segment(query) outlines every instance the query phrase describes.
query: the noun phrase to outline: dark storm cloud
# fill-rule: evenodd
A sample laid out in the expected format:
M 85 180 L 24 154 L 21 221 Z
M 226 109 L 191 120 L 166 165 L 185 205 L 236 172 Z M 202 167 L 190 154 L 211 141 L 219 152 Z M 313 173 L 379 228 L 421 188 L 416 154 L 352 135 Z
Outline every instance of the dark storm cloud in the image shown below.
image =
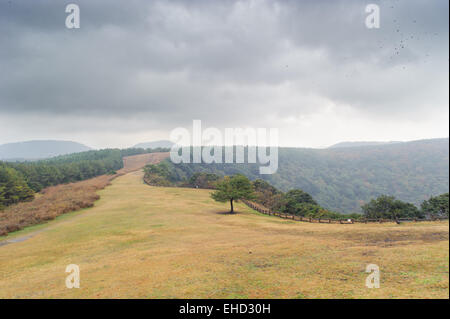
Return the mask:
M 320 111 L 328 103 L 352 108 L 363 114 L 382 117 L 400 116 L 415 120 L 434 108 L 440 109 L 448 96 L 448 1 L 371 1 L 381 6 L 381 29 L 369 30 L 364 26 L 366 1 L 108 1 L 73 1 L 81 8 L 81 30 L 65 29 L 65 3 L 57 1 L 1 1 L 0 9 L 0 115 L 29 115 L 97 118 L 138 119 L 162 129 L 187 124 L 197 117 L 214 125 L 257 125 L 270 116 L 279 118 L 296 117 Z

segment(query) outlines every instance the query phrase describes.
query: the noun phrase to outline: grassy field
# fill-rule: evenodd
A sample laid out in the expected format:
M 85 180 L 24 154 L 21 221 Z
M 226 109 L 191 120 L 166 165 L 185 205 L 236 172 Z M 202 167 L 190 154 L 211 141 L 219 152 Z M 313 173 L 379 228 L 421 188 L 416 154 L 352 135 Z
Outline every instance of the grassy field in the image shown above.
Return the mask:
M 93 206 L 94 202 L 99 199 L 97 191 L 106 187 L 114 178 L 143 168 L 146 164 L 159 162 L 163 159 L 169 156 L 169 153 L 150 153 L 124 157 L 123 159 L 124 167 L 115 174 L 98 176 L 93 178 L 81 181 L 49 187 L 36 194 L 35 199 L 30 202 L 24 202 L 13 205 L 0 212 L 0 238 L 11 232 L 17 231 L 26 227 L 47 222 L 67 213 Z
M 115 179 L 111 185 L 99 192 L 101 197 L 94 207 L 63 215 L 49 223 L 11 234 L 7 239 L 30 237 L 23 241 L 0 246 L 0 298 L 425 298 L 449 298 L 449 222 L 429 222 L 401 224 L 368 224 L 342 225 L 314 224 L 289 221 L 256 213 L 242 204 L 237 204 L 238 215 L 225 214 L 229 206 L 210 200 L 208 190 L 151 187 L 142 183 L 142 172 L 132 172 Z M 381 272 L 381 286 L 378 290 L 365 288 L 366 264 L 378 264 Z M 67 264 L 77 264 L 80 268 L 82 286 L 78 289 L 66 289 L 65 284 Z

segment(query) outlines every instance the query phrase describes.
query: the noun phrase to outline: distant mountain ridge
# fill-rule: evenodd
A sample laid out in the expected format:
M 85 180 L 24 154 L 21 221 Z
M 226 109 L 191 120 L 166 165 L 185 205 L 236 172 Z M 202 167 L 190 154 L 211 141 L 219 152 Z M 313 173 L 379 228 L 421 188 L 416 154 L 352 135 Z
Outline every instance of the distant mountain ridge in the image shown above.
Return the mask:
M 345 141 L 347 142 L 342 142 L 329 146 L 328 149 L 339 148 L 357 147 L 368 146 L 376 146 L 394 144 L 402 143 L 404 142 L 396 141 L 386 141 L 388 142 L 382 141 L 359 141 L 349 142 Z
M 35 140 L 31 141 L 28 141 L 4 144 L 0 146 L 0 160 L 18 161 L 27 160 L 35 160 L 48 158 L 56 156 L 87 151 L 93 149 L 83 144 L 71 141 L 49 140 Z
M 160 141 L 155 141 L 149 142 L 139 143 L 133 146 L 133 148 L 142 148 L 146 149 L 151 148 L 149 149 L 160 148 L 171 148 L 174 144 L 173 142 L 166 140 L 158 140 Z

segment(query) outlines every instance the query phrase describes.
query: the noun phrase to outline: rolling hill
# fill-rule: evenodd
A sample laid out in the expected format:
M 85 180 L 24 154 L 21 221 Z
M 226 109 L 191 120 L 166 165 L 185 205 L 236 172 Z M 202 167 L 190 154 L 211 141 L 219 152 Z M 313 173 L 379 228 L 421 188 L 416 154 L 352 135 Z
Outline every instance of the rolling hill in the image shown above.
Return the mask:
M 395 224 L 358 224 L 350 225 L 303 223 L 259 214 L 241 203 L 236 204 L 237 214 L 228 214 L 228 203 L 218 203 L 211 199 L 209 190 L 168 187 L 152 187 L 142 183 L 142 172 L 137 171 L 113 179 L 112 184 L 99 192 L 100 198 L 93 207 L 63 215 L 46 224 L 36 226 L 0 239 L 0 298 L 144 298 L 415 298 L 448 298 L 448 222 L 435 222 Z M 368 289 L 365 285 L 367 264 L 379 264 L 382 270 L 381 289 Z M 66 268 L 70 264 L 79 265 L 81 276 L 80 289 L 67 289 L 65 284 Z
M 432 195 L 438 195 L 449 191 L 449 138 L 444 138 L 391 144 L 342 148 L 316 149 L 294 148 L 279 148 L 279 169 L 274 175 L 259 175 L 259 164 L 181 164 L 173 165 L 180 179 L 191 176 L 194 172 L 208 172 L 223 175 L 242 173 L 252 179 L 263 178 L 281 190 L 286 191 L 295 188 L 299 188 L 311 194 L 323 207 L 342 213 L 360 212 L 360 206 L 371 199 L 383 194 L 392 195 L 400 199 L 418 205 L 422 201 Z
M 0 160 L 12 160 L 10 161 L 32 160 L 48 158 L 60 155 L 63 155 L 91 150 L 91 148 L 85 145 L 71 141 L 47 140 L 36 140 L 34 141 L 27 141 L 0 145 Z
M 355 141 L 353 142 L 342 142 L 332 145 L 329 147 L 327 148 L 345 148 L 352 147 L 371 146 L 377 146 L 391 144 L 401 143 L 403 142 L 396 141 L 382 142 L 372 141 L 368 142 L 362 141 Z

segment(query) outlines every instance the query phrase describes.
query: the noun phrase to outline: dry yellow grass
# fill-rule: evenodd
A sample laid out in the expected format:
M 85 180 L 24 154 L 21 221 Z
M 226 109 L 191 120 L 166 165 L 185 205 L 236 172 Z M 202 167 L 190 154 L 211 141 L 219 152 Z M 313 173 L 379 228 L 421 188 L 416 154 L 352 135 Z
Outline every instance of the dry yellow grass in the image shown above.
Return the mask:
M 336 225 L 303 223 L 285 220 L 256 213 L 242 204 L 237 205 L 238 214 L 232 215 L 220 213 L 228 211 L 228 205 L 211 201 L 208 190 L 151 187 L 142 183 L 142 172 L 135 172 L 116 178 L 110 186 L 99 192 L 101 197 L 92 208 L 69 214 L 48 224 L 47 228 L 25 241 L 0 247 L 0 298 L 251 298 L 449 298 L 449 261 L 448 222 L 430 222 L 402 224 L 374 224 Z M 371 263 L 379 265 L 381 272 L 381 289 L 369 289 L 365 287 L 365 266 Z M 65 285 L 65 266 L 73 263 L 79 265 L 81 273 L 81 289 L 67 289 Z

